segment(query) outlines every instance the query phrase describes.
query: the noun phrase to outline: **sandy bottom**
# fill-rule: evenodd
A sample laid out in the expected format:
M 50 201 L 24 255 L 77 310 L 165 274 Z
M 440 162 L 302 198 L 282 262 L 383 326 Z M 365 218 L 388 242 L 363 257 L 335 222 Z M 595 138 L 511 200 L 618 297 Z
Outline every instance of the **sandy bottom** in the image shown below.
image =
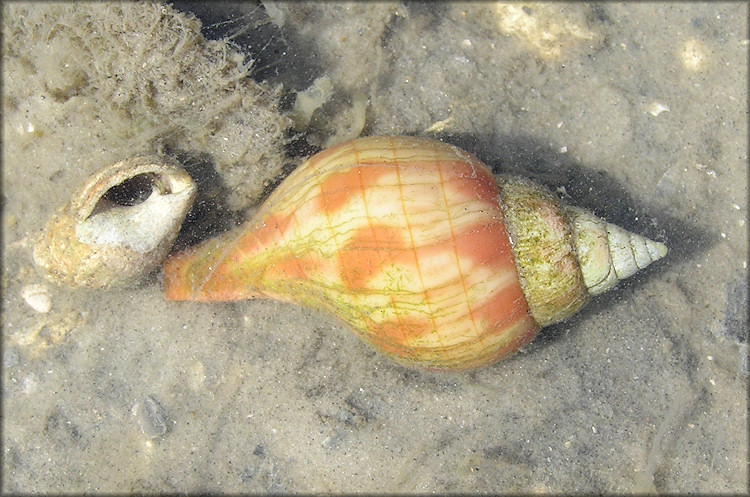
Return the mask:
M 4 93 L 2 326 L 3 330 L 3 490 L 11 492 L 566 492 L 742 492 L 748 488 L 747 431 L 747 8 L 745 4 L 604 4 L 590 11 L 573 3 L 571 18 L 578 28 L 539 25 L 531 35 L 502 24 L 512 15 L 490 4 L 394 7 L 375 28 L 366 4 L 332 13 L 288 10 L 281 34 L 267 21 L 256 30 L 273 36 L 243 47 L 260 60 L 255 74 L 300 91 L 325 72 L 346 96 L 340 109 L 355 109 L 358 94 L 369 102 L 365 133 L 428 134 L 463 146 L 497 169 L 524 172 L 569 195 L 569 200 L 629 229 L 667 243 L 669 257 L 594 301 L 566 323 L 546 329 L 522 352 L 493 367 L 456 375 L 415 371 L 399 366 L 365 345 L 334 318 L 286 304 L 264 301 L 201 304 L 166 302 L 156 273 L 138 288 L 111 292 L 73 291 L 46 283 L 34 270 L 30 242 L 57 206 L 63 204 L 84 173 L 72 168 L 82 160 L 65 154 L 76 140 L 99 140 L 79 124 L 55 128 L 62 137 L 53 150 L 25 124 L 46 122 L 44 103 L 25 115 L 14 95 Z M 226 24 L 241 25 L 235 5 L 200 10 L 209 33 Z M 52 302 L 49 312 L 36 312 L 21 295 L 30 284 L 44 284 Z M 317 54 L 307 62 L 316 69 L 299 77 L 297 50 Z M 543 31 L 561 37 L 552 46 L 533 44 Z M 321 136 L 331 131 L 314 115 L 309 125 Z M 15 54 L 4 52 L 5 83 L 16 76 L 6 71 Z M 344 76 L 364 67 L 355 85 Z M 286 51 L 271 50 L 280 39 Z M 92 144 L 90 155 L 104 154 Z

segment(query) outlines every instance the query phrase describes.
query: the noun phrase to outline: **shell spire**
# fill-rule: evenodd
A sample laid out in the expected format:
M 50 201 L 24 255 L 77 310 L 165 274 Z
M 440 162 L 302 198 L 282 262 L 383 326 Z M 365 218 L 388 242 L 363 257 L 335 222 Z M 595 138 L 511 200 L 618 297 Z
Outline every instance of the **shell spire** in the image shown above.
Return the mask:
M 613 288 L 619 281 L 628 277 L 666 255 L 667 249 L 664 244 L 650 240 L 609 223 L 582 209 L 561 203 L 547 188 L 526 179 L 517 177 L 499 177 L 499 182 L 506 222 L 511 240 L 522 286 L 532 315 L 541 326 L 553 324 L 571 316 L 581 308 L 589 298 Z
M 566 206 L 566 212 L 571 220 L 573 234 L 583 278 L 589 294 L 596 295 L 611 289 L 621 280 L 631 276 L 667 255 L 668 250 L 665 245 L 628 231 L 616 225 L 608 223 L 587 211 L 574 207 Z

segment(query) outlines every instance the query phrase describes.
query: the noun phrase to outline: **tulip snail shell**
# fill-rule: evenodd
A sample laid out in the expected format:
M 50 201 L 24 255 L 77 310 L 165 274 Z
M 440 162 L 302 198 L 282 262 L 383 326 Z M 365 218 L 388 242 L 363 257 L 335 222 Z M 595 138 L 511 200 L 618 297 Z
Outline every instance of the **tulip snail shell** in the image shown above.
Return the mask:
M 592 294 L 599 293 L 666 254 L 665 246 L 610 225 L 583 210 L 562 205 L 548 190 L 524 179 L 494 177 L 489 168 L 467 152 L 442 142 L 416 137 L 371 137 L 354 140 L 320 152 L 302 164 L 281 183 L 250 220 L 240 227 L 169 258 L 165 265 L 165 295 L 172 300 L 224 301 L 252 298 L 273 298 L 331 312 L 350 325 L 364 339 L 403 364 L 436 370 L 459 370 L 476 368 L 498 361 L 530 341 L 543 326 L 563 320 L 577 311 Z

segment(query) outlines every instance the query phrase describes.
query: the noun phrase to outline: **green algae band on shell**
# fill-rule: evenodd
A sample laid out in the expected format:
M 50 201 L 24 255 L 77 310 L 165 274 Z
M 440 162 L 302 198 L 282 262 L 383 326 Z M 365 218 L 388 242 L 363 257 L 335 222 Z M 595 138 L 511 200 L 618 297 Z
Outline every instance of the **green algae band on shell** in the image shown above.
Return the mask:
M 34 260 L 41 273 L 52 282 L 73 287 L 107 288 L 124 286 L 136 282 L 163 262 L 175 239 L 182 223 L 195 198 L 196 192 L 195 183 L 185 170 L 165 158 L 153 156 L 141 156 L 118 162 L 95 173 L 51 219 L 33 249 Z
M 224 301 L 251 298 L 271 298 L 295 303 L 334 314 L 381 352 L 407 365 L 429 369 L 454 370 L 478 368 L 502 359 L 533 339 L 539 328 L 564 319 L 576 312 L 592 294 L 611 288 L 617 281 L 667 254 L 665 246 L 608 224 L 592 215 L 563 205 L 547 189 L 521 178 L 495 178 L 489 168 L 468 152 L 441 142 L 418 137 L 365 137 L 327 149 L 307 160 L 287 177 L 243 226 L 170 257 L 165 264 L 165 295 L 172 300 Z

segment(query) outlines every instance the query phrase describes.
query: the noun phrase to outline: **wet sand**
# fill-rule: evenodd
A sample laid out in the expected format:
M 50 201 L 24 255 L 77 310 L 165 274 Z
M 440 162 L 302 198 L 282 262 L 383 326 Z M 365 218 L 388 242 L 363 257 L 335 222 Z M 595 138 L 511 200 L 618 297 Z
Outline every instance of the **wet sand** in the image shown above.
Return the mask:
M 86 58 L 49 49 L 61 36 L 11 20 L 4 5 L 3 186 L 3 489 L 7 492 L 396 492 L 401 493 L 664 492 L 739 493 L 747 489 L 747 5 L 740 3 L 533 5 L 519 11 L 494 4 L 385 5 L 355 4 L 268 4 L 273 22 L 261 7 L 223 4 L 176 6 L 199 14 L 207 37 L 249 29 L 233 38 L 238 47 L 256 60 L 250 75 L 269 84 L 253 92 L 246 114 L 218 113 L 232 124 L 199 134 L 188 123 L 213 109 L 208 104 L 191 114 L 182 106 L 128 107 L 130 114 L 101 115 L 96 91 L 75 67 Z M 594 301 L 569 321 L 546 329 L 524 351 L 496 365 L 474 372 L 448 374 L 407 370 L 371 349 L 334 318 L 290 305 L 267 301 L 201 304 L 165 301 L 157 272 L 138 288 L 107 292 L 67 290 L 47 283 L 34 271 L 30 243 L 52 213 L 90 172 L 139 148 L 164 147 L 216 167 L 231 224 L 251 210 L 283 172 L 279 158 L 252 163 L 253 153 L 276 158 L 278 130 L 292 125 L 277 109 L 290 109 L 294 91 L 303 91 L 323 76 L 332 89 L 328 102 L 305 120 L 306 141 L 318 146 L 361 134 L 417 134 L 435 137 L 466 148 L 499 172 L 514 172 L 536 179 L 608 220 L 669 245 L 667 258 Z M 35 311 L 21 296 L 24 286 L 45 284 L 52 304 L 48 313 Z M 270 130 L 263 153 L 222 144 L 248 142 L 263 129 Z M 123 23 L 142 48 L 158 31 Z M 92 25 L 112 25 L 123 19 L 105 10 L 92 11 Z M 177 82 L 164 79 L 154 95 L 178 97 Z M 180 20 L 169 27 L 189 33 L 193 26 Z M 68 72 L 40 72 L 60 64 Z M 217 103 L 231 94 L 216 89 Z M 210 101 L 212 85 L 200 87 Z M 80 29 L 62 23 L 55 30 Z

